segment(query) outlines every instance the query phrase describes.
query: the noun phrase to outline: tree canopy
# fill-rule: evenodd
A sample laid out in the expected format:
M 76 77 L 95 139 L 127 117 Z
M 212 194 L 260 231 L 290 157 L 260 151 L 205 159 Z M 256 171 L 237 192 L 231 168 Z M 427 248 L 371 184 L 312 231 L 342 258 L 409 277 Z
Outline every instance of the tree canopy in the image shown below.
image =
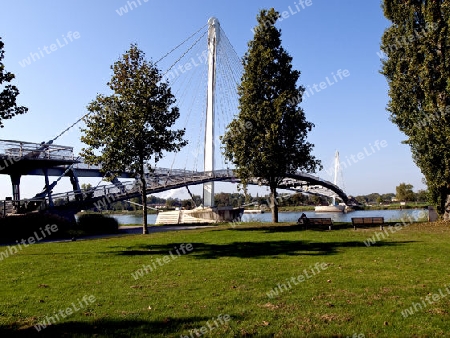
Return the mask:
M 425 177 L 432 201 L 437 205 L 438 212 L 442 214 L 446 209 L 445 203 L 450 191 L 450 56 L 450 0 L 408 0 L 404 1 L 384 0 L 383 7 L 385 17 L 393 23 L 383 34 L 381 48 L 386 57 L 382 60 L 382 73 L 388 80 L 390 101 L 387 108 L 390 113 L 390 118 L 407 137 L 405 143 L 410 146 L 414 160 Z
M 14 85 L 9 84 L 15 77 L 15 75 L 5 70 L 5 67 L 2 61 L 4 58 L 4 44 L 0 38 L 0 85 L 6 84 L 0 92 L 0 128 L 4 127 L 2 120 L 10 119 L 16 115 L 23 114 L 27 112 L 28 108 L 21 106 L 17 105 L 16 99 L 19 94 L 18 88 Z
M 127 171 L 139 179 L 142 191 L 143 215 L 143 232 L 147 234 L 147 208 L 146 173 L 154 170 L 150 162 L 156 164 L 163 156 L 163 152 L 171 152 L 180 150 L 187 142 L 183 140 L 185 130 L 172 130 L 171 128 L 179 117 L 179 109 L 174 105 L 176 101 L 167 83 L 163 82 L 159 71 L 153 63 L 145 60 L 145 54 L 135 45 L 131 45 L 130 49 L 111 68 L 114 73 L 108 85 L 113 92 L 112 96 L 97 95 L 96 99 L 89 104 L 87 108 L 90 113 L 85 119 L 86 128 L 81 130 L 85 133 L 81 139 L 88 147 L 83 149 L 81 154 L 87 163 L 96 164 L 101 164 L 103 171 L 115 174 Z
M 409 201 L 413 201 L 416 199 L 413 190 L 413 185 L 404 183 L 400 183 L 400 185 L 396 187 L 396 197 L 398 201 L 405 201 L 405 202 Z
M 222 139 L 225 158 L 236 166 L 236 173 L 245 185 L 251 177 L 257 178 L 261 183 L 269 186 L 271 193 L 271 206 L 274 222 L 278 222 L 278 211 L 276 199 L 276 189 L 287 174 L 302 170 L 308 172 L 312 172 L 321 167 L 320 163 L 311 153 L 313 145 L 306 141 L 307 133 L 311 131 L 314 125 L 306 120 L 303 109 L 298 107 L 305 88 L 297 85 L 300 72 L 292 68 L 292 58 L 284 49 L 281 44 L 281 31 L 275 27 L 275 23 L 280 16 L 273 8 L 269 10 L 262 10 L 257 17 L 258 24 L 254 31 L 254 37 L 248 44 L 248 50 L 243 58 L 244 72 L 241 83 L 238 89 L 239 97 L 239 112 L 237 117 L 228 125 L 227 130 Z

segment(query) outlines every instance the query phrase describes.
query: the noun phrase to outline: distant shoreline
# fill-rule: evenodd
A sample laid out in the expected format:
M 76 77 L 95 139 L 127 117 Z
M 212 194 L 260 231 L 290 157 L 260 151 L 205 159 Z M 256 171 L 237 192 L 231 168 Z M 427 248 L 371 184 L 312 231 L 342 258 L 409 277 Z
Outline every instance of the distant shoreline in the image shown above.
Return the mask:
M 388 205 L 380 205 L 362 206 L 352 207 L 356 210 L 395 210 L 418 209 L 427 209 L 429 204 L 425 203 L 421 203 L 417 204 L 409 204 L 402 206 L 398 204 Z M 315 206 L 289 206 L 285 207 L 279 207 L 279 213 L 299 212 L 310 211 L 315 211 Z M 142 216 L 142 209 L 137 211 L 104 211 L 100 213 L 107 215 L 127 215 Z M 154 210 L 148 210 L 148 215 L 157 214 L 158 212 Z M 262 210 L 266 213 L 270 213 L 272 211 L 268 208 Z M 98 213 L 91 211 L 87 211 L 83 213 Z M 162 210 L 163 211 L 170 211 L 175 209 L 170 209 L 166 210 Z M 258 209 L 253 209 L 249 208 L 248 210 L 260 210 Z

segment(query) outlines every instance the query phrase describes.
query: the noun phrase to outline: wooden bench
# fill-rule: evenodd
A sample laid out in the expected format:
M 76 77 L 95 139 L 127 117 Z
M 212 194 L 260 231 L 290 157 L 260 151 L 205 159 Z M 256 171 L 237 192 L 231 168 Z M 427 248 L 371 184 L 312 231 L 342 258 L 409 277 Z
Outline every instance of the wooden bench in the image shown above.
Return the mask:
M 352 223 L 354 227 L 355 231 L 357 225 L 368 225 L 379 224 L 380 226 L 380 230 L 383 230 L 384 221 L 384 217 L 354 217 L 356 218 L 352 218 Z
M 331 218 L 307 218 L 303 219 L 299 219 L 298 225 L 305 225 L 305 229 L 307 229 L 307 226 L 310 225 L 328 225 L 330 231 L 333 224 L 333 223 Z

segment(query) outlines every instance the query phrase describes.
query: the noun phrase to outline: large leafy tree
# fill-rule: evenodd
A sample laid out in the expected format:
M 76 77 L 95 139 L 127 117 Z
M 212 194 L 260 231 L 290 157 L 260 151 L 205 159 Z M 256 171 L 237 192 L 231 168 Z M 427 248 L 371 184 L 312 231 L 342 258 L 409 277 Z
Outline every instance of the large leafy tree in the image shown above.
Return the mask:
M 10 119 L 16 115 L 23 114 L 27 112 L 28 108 L 21 106 L 17 106 L 16 99 L 19 94 L 19 91 L 16 86 L 10 84 L 6 84 L 0 92 L 0 128 L 4 127 L 2 120 Z M 5 71 L 4 65 L 2 61 L 4 57 L 4 44 L 0 38 L 0 87 L 5 83 L 10 83 L 15 77 L 15 75 L 9 72 Z
M 133 174 L 140 180 L 142 192 L 143 216 L 143 234 L 148 233 L 147 226 L 147 205 L 146 172 L 154 170 L 150 162 L 155 164 L 162 158 L 164 151 L 170 152 L 180 150 L 187 142 L 183 140 L 185 130 L 172 130 L 171 128 L 180 115 L 179 110 L 175 105 L 175 99 L 168 84 L 162 81 L 162 76 L 153 63 L 145 60 L 145 54 L 135 45 L 131 45 L 130 49 L 111 67 L 114 73 L 108 85 L 113 92 L 111 96 L 99 95 L 86 107 L 90 113 L 85 118 L 86 128 L 82 130 L 84 134 L 81 139 L 89 147 L 83 148 L 81 154 L 87 163 L 102 165 L 102 170 L 117 174 L 126 171 Z
M 402 201 L 414 201 L 415 199 L 415 195 L 412 189 L 413 189 L 413 185 L 404 183 L 400 183 L 400 185 L 396 187 L 396 196 L 397 200 Z
M 425 177 L 432 201 L 436 204 L 439 213 L 448 215 L 447 197 L 450 193 L 450 31 L 450 0 L 384 0 L 383 8 L 385 17 L 393 23 L 383 34 L 381 48 L 385 55 L 381 73 L 385 75 L 389 84 L 390 101 L 387 108 L 390 113 L 390 118 L 407 137 L 406 143 L 410 146 L 414 160 Z
M 270 200 L 273 222 L 278 222 L 277 188 L 286 175 L 300 170 L 312 172 L 321 167 L 320 162 L 311 155 L 313 145 L 306 141 L 307 134 L 314 125 L 306 120 L 304 112 L 299 106 L 304 91 L 303 87 L 296 85 L 301 72 L 292 69 L 292 58 L 284 49 L 281 44 L 281 31 L 274 26 L 280 15 L 273 8 L 269 10 L 262 10 L 257 17 L 258 24 L 254 31 L 254 38 L 248 44 L 248 50 L 243 60 L 244 66 L 244 72 L 241 83 L 238 89 L 240 98 L 239 111 L 238 115 L 229 125 L 225 134 L 222 139 L 225 157 L 236 166 L 236 173 L 245 185 L 250 178 L 257 178 L 260 183 L 270 187 Z

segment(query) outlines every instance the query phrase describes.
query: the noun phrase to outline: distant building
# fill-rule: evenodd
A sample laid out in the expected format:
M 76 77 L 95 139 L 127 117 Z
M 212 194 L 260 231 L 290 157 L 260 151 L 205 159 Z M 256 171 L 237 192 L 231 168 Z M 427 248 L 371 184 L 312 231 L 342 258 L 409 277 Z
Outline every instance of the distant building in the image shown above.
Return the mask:
M 154 208 L 157 209 L 164 209 L 166 208 L 166 204 L 150 204 L 149 206 Z

